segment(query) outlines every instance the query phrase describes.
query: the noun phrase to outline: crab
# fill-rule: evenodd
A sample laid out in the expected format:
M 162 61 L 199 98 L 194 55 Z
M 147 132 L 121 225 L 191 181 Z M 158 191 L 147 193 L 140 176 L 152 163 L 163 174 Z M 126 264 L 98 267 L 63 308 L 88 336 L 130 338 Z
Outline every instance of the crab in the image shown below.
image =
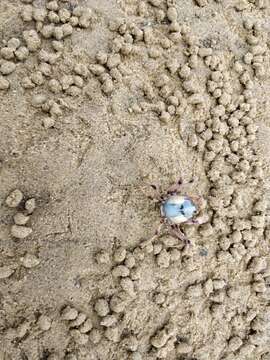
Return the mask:
M 182 231 L 180 226 L 183 224 L 193 225 L 197 224 L 198 225 L 202 224 L 206 222 L 206 218 L 197 216 L 201 212 L 203 203 L 203 199 L 198 196 L 191 196 L 180 193 L 181 188 L 184 184 L 181 177 L 175 184 L 169 187 L 165 194 L 162 194 L 156 185 L 150 185 L 154 191 L 154 195 L 149 197 L 160 204 L 161 220 L 161 224 L 156 232 L 155 237 L 159 235 L 163 226 L 163 225 L 167 225 L 168 231 L 171 235 L 183 241 L 187 244 L 191 243 L 190 242 Z M 189 183 L 193 182 L 192 179 Z

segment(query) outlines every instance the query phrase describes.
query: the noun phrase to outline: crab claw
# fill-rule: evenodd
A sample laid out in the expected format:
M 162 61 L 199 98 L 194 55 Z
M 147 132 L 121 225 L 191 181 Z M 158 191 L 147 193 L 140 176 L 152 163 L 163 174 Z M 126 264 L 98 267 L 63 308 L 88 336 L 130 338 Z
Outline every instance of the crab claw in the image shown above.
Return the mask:
M 200 196 L 192 196 L 190 197 L 196 206 L 198 210 L 199 211 L 203 210 L 205 208 L 206 204 L 205 200 Z
M 208 215 L 204 214 L 206 215 L 203 215 L 193 220 L 195 221 L 194 224 L 196 224 L 201 225 L 206 223 L 210 220 L 209 219 Z
M 173 194 L 179 192 L 180 189 L 183 184 L 183 181 L 181 177 L 180 177 L 178 181 L 172 185 L 167 189 L 167 194 Z

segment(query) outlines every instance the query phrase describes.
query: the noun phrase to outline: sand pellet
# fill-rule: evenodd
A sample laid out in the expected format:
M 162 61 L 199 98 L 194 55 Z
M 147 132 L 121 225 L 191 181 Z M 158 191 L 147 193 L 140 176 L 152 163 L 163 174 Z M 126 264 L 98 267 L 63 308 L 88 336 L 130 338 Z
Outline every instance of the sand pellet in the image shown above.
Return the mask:
M 38 50 L 39 49 L 41 45 L 41 41 L 38 34 L 35 30 L 28 30 L 30 31 L 25 31 L 23 32 L 23 36 L 29 50 L 33 52 Z
M 8 278 L 14 273 L 15 269 L 11 266 L 4 266 L 0 267 L 0 279 L 4 279 Z
M 18 188 L 10 193 L 6 199 L 6 205 L 12 208 L 18 207 L 21 202 L 23 198 L 23 194 Z
M 102 332 L 101 334 L 100 330 L 96 329 L 92 329 L 89 335 L 89 337 L 90 341 L 94 344 L 98 344 L 100 341 L 102 337 Z
M 29 236 L 32 232 L 33 230 L 29 227 L 24 226 L 20 225 L 12 225 L 11 228 L 11 232 L 12 236 L 18 239 L 24 239 Z
M 80 327 L 85 321 L 87 317 L 87 315 L 86 314 L 81 312 L 82 313 L 79 313 L 76 319 L 71 321 L 70 320 L 69 326 L 72 327 Z
M 19 212 L 14 215 L 14 221 L 16 225 L 24 225 L 29 221 L 30 217 L 21 212 Z
M 104 326 L 105 327 L 109 327 L 113 326 L 117 323 L 117 319 L 115 315 L 108 315 L 104 317 L 103 317 L 101 321 L 100 320 L 100 325 Z
M 93 327 L 93 325 L 91 319 L 87 319 L 82 325 L 80 325 L 79 329 L 81 333 L 84 333 L 82 334 L 90 332 Z
M 39 328 L 43 331 L 48 331 L 51 327 L 51 320 L 48 316 L 44 315 L 41 315 L 38 320 L 38 324 Z
M 39 265 L 40 264 L 40 260 L 33 254 L 27 253 L 25 256 L 20 259 L 23 266 L 27 268 L 33 268 Z
M 69 306 L 68 306 L 64 308 L 62 312 L 61 316 L 63 320 L 66 320 L 71 321 L 69 320 L 74 320 L 76 319 L 78 315 L 78 311 L 76 309 Z
M 103 317 L 107 315 L 109 312 L 110 311 L 108 302 L 104 299 L 99 299 L 95 304 L 95 311 L 96 311 L 98 315 Z

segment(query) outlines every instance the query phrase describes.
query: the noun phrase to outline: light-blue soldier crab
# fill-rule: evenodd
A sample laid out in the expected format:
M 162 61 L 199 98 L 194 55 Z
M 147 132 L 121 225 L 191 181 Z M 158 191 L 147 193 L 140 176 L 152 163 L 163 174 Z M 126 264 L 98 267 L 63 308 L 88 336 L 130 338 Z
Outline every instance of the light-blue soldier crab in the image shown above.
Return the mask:
M 200 225 L 206 222 L 206 218 L 197 216 L 201 210 L 203 202 L 201 197 L 180 194 L 180 190 L 183 184 L 181 177 L 178 182 L 168 188 L 168 189 L 164 195 L 160 192 L 156 185 L 151 185 L 155 192 L 154 196 L 149 197 L 160 204 L 160 210 L 162 218 L 161 220 L 161 224 L 156 232 L 155 237 L 159 235 L 164 224 L 168 225 L 168 232 L 173 236 L 178 238 L 186 243 L 190 243 L 186 236 L 181 230 L 180 225 L 185 224 L 193 225 L 196 224 Z M 193 180 L 189 181 L 193 183 Z

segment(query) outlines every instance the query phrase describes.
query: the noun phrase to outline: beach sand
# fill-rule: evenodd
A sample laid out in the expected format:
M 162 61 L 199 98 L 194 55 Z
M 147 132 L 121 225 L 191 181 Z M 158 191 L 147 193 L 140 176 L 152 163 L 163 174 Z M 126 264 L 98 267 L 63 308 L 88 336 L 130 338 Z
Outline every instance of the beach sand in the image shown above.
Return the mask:
M 0 334 L 0 360 L 7 360 L 239 360 L 270 360 L 270 263 L 269 250 L 270 230 L 268 217 L 270 161 L 269 66 L 270 5 L 267 0 L 54 0 L 0 0 Z M 187 244 L 169 234 L 170 227 L 165 225 L 155 237 L 161 218 L 159 204 L 151 200 L 153 183 L 163 192 L 181 177 L 185 183 L 180 193 L 201 198 L 200 215 L 205 218 L 205 224 L 180 226 L 191 243 Z

